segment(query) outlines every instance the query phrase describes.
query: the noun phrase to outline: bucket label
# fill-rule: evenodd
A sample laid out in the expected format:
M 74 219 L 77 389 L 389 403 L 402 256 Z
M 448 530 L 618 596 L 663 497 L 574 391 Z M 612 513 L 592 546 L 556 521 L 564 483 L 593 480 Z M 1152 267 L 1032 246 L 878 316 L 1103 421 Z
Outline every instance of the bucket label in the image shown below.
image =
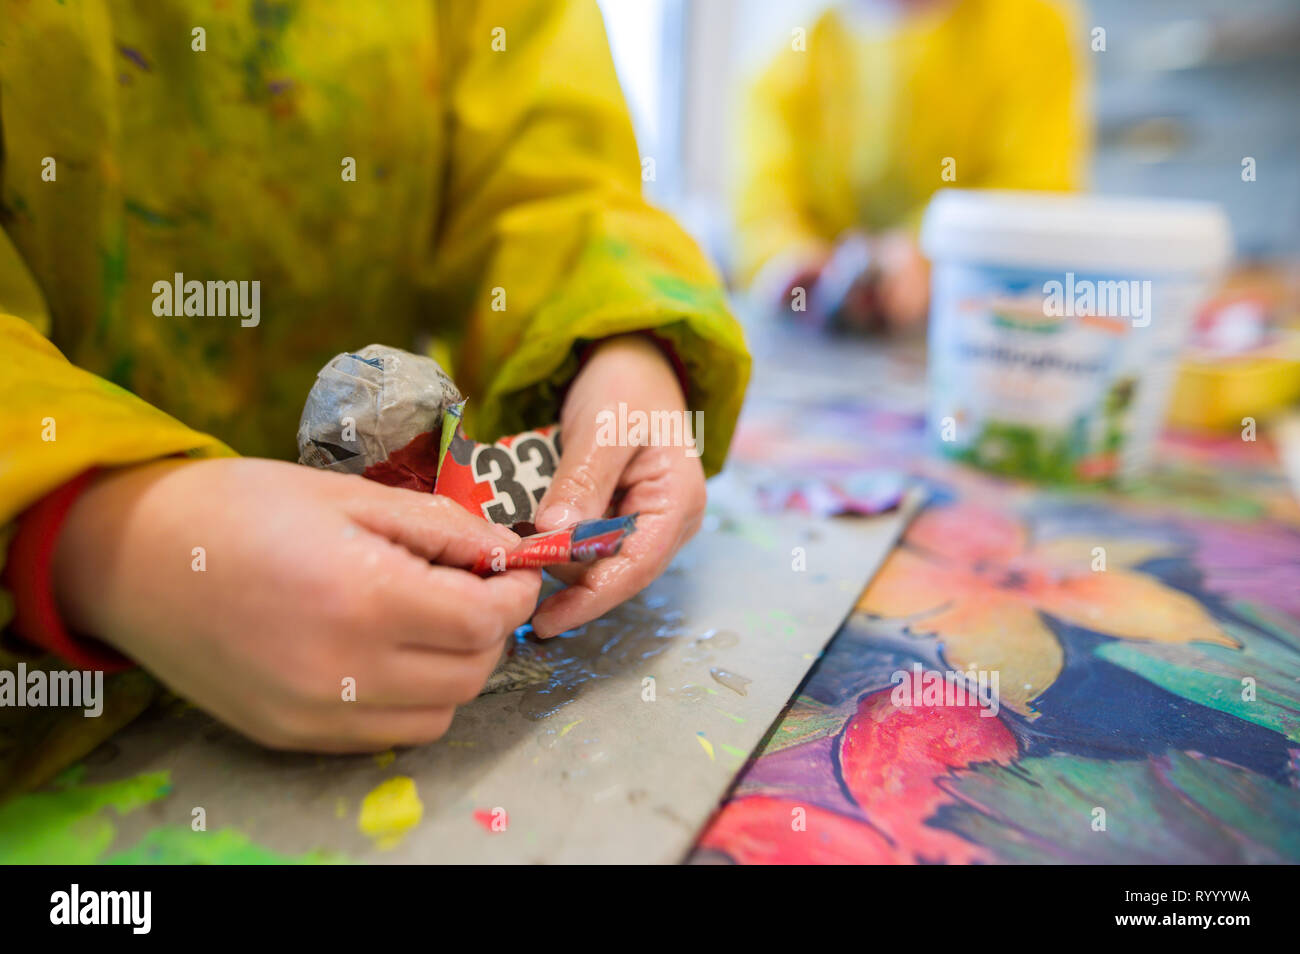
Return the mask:
M 1057 483 L 1108 480 L 1131 470 L 1148 451 L 1161 415 L 1185 318 L 1160 314 L 1172 304 L 1167 283 L 1105 275 L 1017 271 L 947 264 L 936 268 L 930 343 L 931 427 L 941 453 L 992 471 Z

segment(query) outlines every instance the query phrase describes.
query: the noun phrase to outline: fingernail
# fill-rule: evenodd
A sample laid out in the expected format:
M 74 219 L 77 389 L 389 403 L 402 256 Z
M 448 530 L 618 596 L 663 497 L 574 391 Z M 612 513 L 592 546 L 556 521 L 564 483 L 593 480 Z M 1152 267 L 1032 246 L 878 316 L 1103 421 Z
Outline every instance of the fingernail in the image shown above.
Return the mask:
M 579 519 L 577 512 L 571 507 L 561 504 L 553 504 L 541 510 L 535 522 L 540 529 L 551 530 L 567 527 Z

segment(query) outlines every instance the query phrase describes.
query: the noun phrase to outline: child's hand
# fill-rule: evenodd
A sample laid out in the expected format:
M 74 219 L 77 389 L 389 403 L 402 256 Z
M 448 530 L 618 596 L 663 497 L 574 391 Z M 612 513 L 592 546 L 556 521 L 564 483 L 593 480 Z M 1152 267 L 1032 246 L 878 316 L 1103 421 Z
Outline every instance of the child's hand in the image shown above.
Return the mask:
M 540 572 L 513 570 L 483 580 L 462 569 L 495 547 L 515 548 L 517 536 L 471 515 L 446 498 L 391 488 L 365 480 L 257 458 L 161 463 L 110 472 L 95 482 L 76 502 L 60 536 L 54 562 L 56 597 L 71 629 L 97 636 L 138 661 L 174 690 L 242 732 L 271 747 L 325 751 L 368 751 L 432 741 L 447 731 L 455 706 L 474 699 L 500 656 L 506 637 L 532 614 L 539 591 Z
M 601 343 L 570 387 L 561 418 L 563 452 L 552 485 L 539 506 L 538 530 L 553 530 L 606 512 L 616 491 L 624 493 L 614 507 L 617 514 L 639 513 L 636 530 L 624 543 L 620 553 L 587 566 L 548 568 L 571 585 L 544 601 L 532 620 L 538 636 L 551 636 L 590 621 L 643 589 L 662 572 L 682 545 L 699 529 L 706 503 L 705 479 L 697 445 L 693 451 L 681 446 L 600 446 L 599 412 L 610 410 L 618 421 L 618 405 L 623 402 L 629 411 L 686 413 L 685 400 L 673 370 L 658 348 L 643 336 L 623 336 Z
M 922 254 L 914 238 L 902 232 L 893 232 L 881 236 L 876 245 L 882 271 L 880 295 L 882 309 L 891 327 L 897 330 L 912 328 L 924 323 L 929 305 L 930 277 L 929 264 Z

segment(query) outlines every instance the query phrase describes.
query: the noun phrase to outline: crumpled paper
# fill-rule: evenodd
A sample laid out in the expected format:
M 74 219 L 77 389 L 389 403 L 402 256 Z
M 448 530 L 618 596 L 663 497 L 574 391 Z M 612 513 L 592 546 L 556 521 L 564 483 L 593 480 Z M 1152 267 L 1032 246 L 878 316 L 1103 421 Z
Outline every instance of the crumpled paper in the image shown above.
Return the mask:
M 358 475 L 381 463 L 422 435 L 433 433 L 435 441 L 446 409 L 464 400 L 454 382 L 433 359 L 388 346 L 372 344 L 358 351 L 336 355 L 319 373 L 304 405 L 297 436 L 300 464 Z

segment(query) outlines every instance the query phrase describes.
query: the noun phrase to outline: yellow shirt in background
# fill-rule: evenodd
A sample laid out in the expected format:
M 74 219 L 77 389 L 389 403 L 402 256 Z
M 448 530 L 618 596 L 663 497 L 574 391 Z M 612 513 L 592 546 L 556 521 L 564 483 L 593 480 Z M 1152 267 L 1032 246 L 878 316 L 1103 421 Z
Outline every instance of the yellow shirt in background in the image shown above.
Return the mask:
M 809 30 L 802 51 L 794 38 L 748 90 L 734 152 L 736 166 L 737 272 L 745 284 L 776 254 L 817 254 L 847 229 L 879 230 L 917 225 L 931 194 L 944 186 L 1066 190 L 1080 186 L 1089 140 L 1083 86 L 1088 35 L 1069 7 L 1046 0 L 942 0 L 928 4 L 898 4 L 899 17 L 889 22 L 869 19 L 864 5 L 846 4 L 824 13 Z

